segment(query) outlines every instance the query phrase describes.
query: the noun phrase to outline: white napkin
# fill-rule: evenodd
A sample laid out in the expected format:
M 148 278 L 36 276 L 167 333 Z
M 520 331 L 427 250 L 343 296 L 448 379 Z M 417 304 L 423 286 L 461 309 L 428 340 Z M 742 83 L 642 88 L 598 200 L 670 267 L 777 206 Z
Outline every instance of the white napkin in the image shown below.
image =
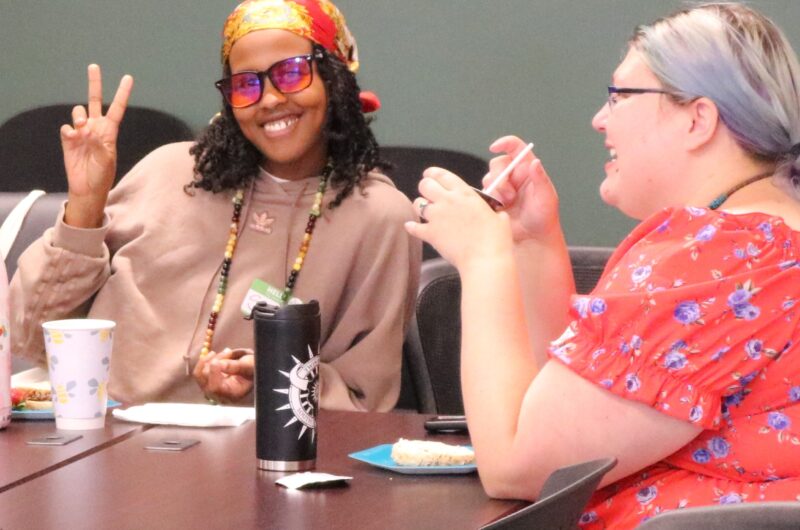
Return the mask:
M 130 407 L 124 410 L 116 409 L 112 411 L 113 416 L 126 421 L 153 424 L 198 427 L 238 426 L 249 420 L 255 419 L 255 409 L 251 407 L 240 407 L 197 404 L 169 403 L 148 403 L 144 405 Z
M 291 489 L 316 488 L 334 486 L 345 484 L 354 477 L 347 476 L 339 476 L 326 473 L 314 472 L 305 472 L 289 475 L 275 481 L 278 484 Z

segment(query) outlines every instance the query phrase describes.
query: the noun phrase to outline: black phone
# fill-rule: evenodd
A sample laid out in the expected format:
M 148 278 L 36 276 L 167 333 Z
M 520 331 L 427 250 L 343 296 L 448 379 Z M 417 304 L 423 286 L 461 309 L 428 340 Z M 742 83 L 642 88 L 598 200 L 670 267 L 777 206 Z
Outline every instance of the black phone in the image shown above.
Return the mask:
M 433 433 L 464 433 L 468 431 L 465 415 L 439 415 L 425 421 L 424 426 L 427 431 Z

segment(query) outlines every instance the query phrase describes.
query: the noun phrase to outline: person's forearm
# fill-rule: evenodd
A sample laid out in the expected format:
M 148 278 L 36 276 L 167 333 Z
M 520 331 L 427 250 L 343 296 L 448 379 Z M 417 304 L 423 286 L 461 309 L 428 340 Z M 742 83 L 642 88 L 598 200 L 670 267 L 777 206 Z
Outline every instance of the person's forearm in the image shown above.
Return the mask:
M 97 196 L 76 197 L 70 194 L 65 207 L 64 221 L 67 225 L 78 228 L 92 229 L 102 226 L 107 199 L 107 195 Z
M 568 249 L 562 232 L 559 226 L 546 241 L 528 240 L 515 245 L 514 255 L 519 276 L 531 348 L 540 367 L 547 361 L 547 348 L 550 342 L 560 336 L 568 324 L 569 320 L 568 314 L 570 298 L 575 292 L 575 286 Z
M 483 259 L 460 270 L 462 285 L 462 345 L 461 368 L 463 396 L 472 442 L 475 448 L 479 471 L 484 485 L 495 480 L 491 476 L 498 467 L 497 459 L 507 459 L 515 438 L 520 409 L 525 394 L 539 367 L 530 352 L 516 263 L 510 252 Z

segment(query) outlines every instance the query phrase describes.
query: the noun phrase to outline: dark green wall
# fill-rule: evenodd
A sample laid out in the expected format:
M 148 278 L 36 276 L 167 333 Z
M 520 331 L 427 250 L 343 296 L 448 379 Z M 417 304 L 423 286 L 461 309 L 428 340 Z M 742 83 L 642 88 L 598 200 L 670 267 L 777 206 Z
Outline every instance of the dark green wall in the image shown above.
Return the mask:
M 602 203 L 596 194 L 606 156 L 601 137 L 591 130 L 590 119 L 604 99 L 606 85 L 634 25 L 651 20 L 683 4 L 673 0 L 337 0 L 360 44 L 362 88 L 375 90 L 384 102 L 374 129 L 383 144 L 415 144 L 459 148 L 488 158 L 487 145 L 498 135 L 514 133 L 534 142 L 560 192 L 565 229 L 570 243 L 614 245 L 634 224 Z M 199 129 L 219 107 L 211 82 L 219 77 L 218 51 L 221 22 L 237 2 L 228 0 L 0 0 L 0 67 L 2 88 L 0 122 L 31 106 L 85 99 L 85 66 L 92 61 L 102 65 L 107 79 L 106 96 L 110 97 L 121 74 L 130 73 L 137 79 L 132 103 L 168 110 Z M 751 2 L 777 21 L 800 49 L 800 0 L 764 0 Z

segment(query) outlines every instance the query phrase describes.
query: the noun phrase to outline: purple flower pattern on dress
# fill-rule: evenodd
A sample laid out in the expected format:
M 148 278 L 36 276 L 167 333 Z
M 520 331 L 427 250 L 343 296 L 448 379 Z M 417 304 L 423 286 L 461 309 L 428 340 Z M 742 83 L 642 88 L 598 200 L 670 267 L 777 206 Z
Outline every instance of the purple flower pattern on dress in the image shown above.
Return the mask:
M 673 351 L 667 354 L 664 359 L 664 367 L 671 371 L 679 370 L 685 367 L 688 362 L 686 356 L 682 353 Z
M 592 298 L 590 305 L 590 309 L 593 314 L 599 315 L 605 312 L 607 308 L 606 302 L 601 298 Z
M 596 293 L 572 299 L 584 312 L 572 310 L 581 336 L 592 340 L 580 344 L 572 357 L 572 368 L 616 393 L 706 429 L 697 439 L 668 458 L 668 469 L 646 470 L 621 481 L 623 490 L 611 490 L 587 508 L 582 523 L 592 529 L 634 526 L 643 520 L 668 510 L 699 506 L 699 499 L 724 504 L 782 499 L 784 489 L 770 488 L 771 479 L 786 478 L 787 468 L 770 464 L 776 446 L 785 453 L 800 447 L 800 375 L 790 370 L 788 360 L 800 355 L 800 346 L 790 343 L 800 324 L 800 234 L 776 219 L 760 214 L 734 214 L 697 208 L 660 215 L 623 244 L 630 252 L 615 255 L 616 262 Z M 759 484 L 751 491 L 726 484 L 726 480 Z M 592 311 L 595 298 L 605 301 L 603 313 Z M 703 476 L 714 476 L 716 480 L 699 480 Z
M 700 448 L 695 451 L 692 455 L 692 459 L 697 463 L 701 464 L 705 464 L 711 461 L 711 454 L 708 450 L 704 448 Z
M 753 294 L 757 289 L 749 281 L 737 286 L 735 290 L 727 297 L 727 305 L 733 309 L 736 318 L 751 321 L 759 317 L 760 313 L 760 309 L 751 302 Z
M 639 489 L 636 495 L 636 499 L 641 505 L 645 505 L 649 504 L 657 497 L 658 491 L 657 486 L 652 485 Z
M 748 357 L 753 360 L 757 360 L 761 358 L 761 354 L 763 350 L 763 341 L 756 339 L 750 339 L 745 345 L 745 351 Z
M 746 386 L 747 385 L 751 382 L 758 376 L 758 372 L 752 372 L 741 378 L 739 382 L 742 386 Z
M 750 321 L 757 319 L 760 315 L 760 310 L 757 306 L 749 305 L 734 308 L 735 317 Z
M 639 390 L 641 383 L 637 375 L 635 374 L 628 374 L 626 377 L 626 389 L 630 392 L 635 392 Z
M 631 279 L 634 284 L 638 284 L 642 283 L 648 279 L 652 273 L 652 267 L 648 265 L 644 266 L 640 266 L 635 269 L 631 275 Z
M 589 311 L 589 298 L 585 297 L 577 297 L 573 303 L 573 307 L 581 318 L 587 318 Z
M 710 225 L 706 225 L 699 230 L 695 236 L 695 241 L 704 241 L 702 242 L 710 241 L 714 236 L 718 229 L 714 226 L 709 224 Z
M 723 347 L 718 350 L 712 355 L 711 360 L 716 361 L 720 361 L 723 357 L 730 349 L 729 347 Z
M 676 306 L 673 315 L 676 320 L 685 325 L 691 324 L 701 319 L 700 305 L 694 301 L 683 301 Z
M 728 296 L 727 302 L 730 307 L 734 308 L 741 305 L 747 305 L 751 297 L 751 293 L 747 290 L 742 288 L 738 288 Z
M 733 504 L 737 504 L 743 502 L 742 497 L 737 493 L 733 492 L 719 497 L 719 504 L 722 505 Z
M 772 230 L 772 226 L 769 222 L 764 222 L 760 223 L 757 227 L 757 229 L 763 232 L 765 237 L 766 241 L 771 242 L 773 241 L 775 237 Z
M 715 458 L 724 458 L 728 455 L 730 448 L 729 444 L 723 437 L 717 436 L 708 441 L 708 447 Z
M 768 423 L 770 427 L 777 431 L 781 431 L 787 429 L 791 426 L 791 421 L 788 416 L 783 413 L 779 412 L 770 412 L 768 415 Z
M 738 406 L 741 404 L 744 397 L 744 391 L 740 391 L 725 397 L 724 396 L 723 401 L 724 405 L 729 406 Z
M 689 417 L 689 421 L 693 423 L 700 421 L 703 417 L 703 407 L 695 405 L 690 410 Z

